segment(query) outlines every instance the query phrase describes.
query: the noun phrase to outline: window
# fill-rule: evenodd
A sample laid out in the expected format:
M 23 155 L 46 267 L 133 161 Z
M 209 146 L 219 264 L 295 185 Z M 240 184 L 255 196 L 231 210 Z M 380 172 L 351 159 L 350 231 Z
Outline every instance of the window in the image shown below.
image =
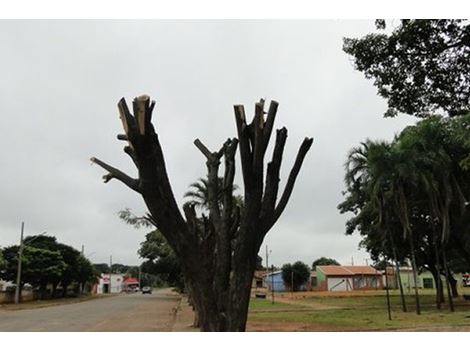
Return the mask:
M 423 288 L 433 288 L 433 279 L 431 278 L 423 278 Z

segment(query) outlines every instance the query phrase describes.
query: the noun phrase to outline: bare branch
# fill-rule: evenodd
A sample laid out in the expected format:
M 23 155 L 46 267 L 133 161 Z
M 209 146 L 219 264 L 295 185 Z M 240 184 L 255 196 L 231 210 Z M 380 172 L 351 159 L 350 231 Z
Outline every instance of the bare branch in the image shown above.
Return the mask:
M 251 184 L 252 164 L 252 156 L 250 148 L 249 139 L 249 134 L 246 122 L 246 118 L 244 109 L 243 105 L 235 105 L 234 107 L 239 143 L 243 177 L 245 185 L 249 186 Z
M 223 204 L 224 204 L 222 217 L 226 227 L 226 231 L 230 227 L 229 222 L 232 214 L 233 198 L 233 185 L 235 173 L 235 155 L 238 144 L 238 140 L 235 138 L 233 139 L 228 139 L 224 144 L 224 149 L 225 171 L 223 184 L 224 190 Z
M 194 142 L 194 143 L 199 150 L 205 155 L 208 160 L 211 160 L 213 157 L 213 153 L 211 153 L 205 145 L 198 139 L 197 138 Z
M 282 213 L 286 206 L 291 194 L 298 174 L 302 165 L 303 161 L 313 142 L 313 138 L 305 138 L 299 149 L 295 162 L 292 168 L 286 185 L 283 193 L 281 197 L 279 202 L 274 211 L 274 215 L 271 226 L 276 222 Z
M 138 180 L 132 178 L 123 172 L 94 157 L 93 156 L 90 160 L 94 163 L 100 166 L 104 169 L 110 173 L 104 176 L 103 177 L 105 183 L 109 181 L 114 178 L 122 182 L 130 188 L 136 192 L 141 193 L 139 187 Z
M 253 166 L 254 174 L 260 176 L 262 180 L 263 167 L 264 147 L 263 127 L 264 129 L 264 100 L 262 100 L 255 105 L 255 116 L 253 122 L 254 135 L 253 148 Z
M 287 130 L 285 127 L 276 131 L 276 139 L 271 162 L 268 163 L 266 178 L 266 180 L 261 213 L 262 220 L 270 222 L 269 217 L 272 217 L 278 193 L 280 169 L 282 160 L 283 153 L 287 137 Z
M 264 135 L 264 150 L 266 150 L 269 143 L 270 138 L 274 124 L 275 119 L 278 108 L 278 102 L 274 101 L 271 101 L 266 120 L 263 133 Z
M 124 98 L 121 98 L 119 102 L 118 103 L 118 108 L 125 133 L 129 136 L 130 132 L 131 134 L 135 128 L 135 124 L 134 117 L 131 115 L 126 102 Z
M 143 95 L 134 99 L 133 105 L 135 120 L 137 123 L 138 131 L 141 135 L 145 135 L 145 131 L 147 123 L 148 117 L 148 113 L 150 101 L 150 97 L 147 95 Z

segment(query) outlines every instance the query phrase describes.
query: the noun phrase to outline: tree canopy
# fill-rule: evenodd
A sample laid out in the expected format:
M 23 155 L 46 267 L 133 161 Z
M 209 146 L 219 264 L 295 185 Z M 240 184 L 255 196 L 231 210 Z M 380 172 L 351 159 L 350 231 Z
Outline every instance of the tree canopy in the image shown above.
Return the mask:
M 321 257 L 313 261 L 312 266 L 312 270 L 316 270 L 316 266 L 319 265 L 340 265 L 340 263 L 334 259 L 325 257 Z
M 169 285 L 175 287 L 181 291 L 184 291 L 184 280 L 179 259 L 178 258 L 162 234 L 158 230 L 154 230 L 146 235 L 146 240 L 142 242 L 138 254 L 145 260 L 142 266 L 142 271 L 159 277 Z
M 2 249 L 0 247 L 0 276 L 1 278 L 1 274 L 4 269 L 6 265 L 6 262 L 4 258 L 2 253 Z
M 310 268 L 304 263 L 300 261 L 296 261 L 296 262 L 292 264 L 288 263 L 283 265 L 281 269 L 282 273 L 282 278 L 285 286 L 289 287 L 295 291 L 299 291 L 302 285 L 308 282 L 310 275 Z
M 354 215 L 346 222 L 346 233 L 351 234 L 357 230 L 363 238 L 361 244 L 377 263 L 386 258 L 401 263 L 407 258 L 414 260 L 416 269 L 425 268 L 432 272 L 436 280 L 440 280 L 438 273 L 443 273 L 451 277 L 452 269 L 462 268 L 463 262 L 470 264 L 470 215 L 469 211 L 470 185 L 470 172 L 466 164 L 470 150 L 469 141 L 470 114 L 451 119 L 444 119 L 437 116 L 420 121 L 416 125 L 405 128 L 392 142 L 367 140 L 350 151 L 346 165 L 346 184 L 345 201 L 338 206 L 342 213 L 350 212 Z
M 86 283 L 93 283 L 97 277 L 90 261 L 81 255 L 79 251 L 70 246 L 57 242 L 56 238 L 52 236 L 39 235 L 37 236 L 29 236 L 24 239 L 24 247 L 22 259 L 22 266 L 21 285 L 27 283 L 44 291 L 48 284 L 52 284 L 53 296 L 57 287 L 60 283 L 63 289 L 61 293 L 65 296 L 67 292 L 67 287 L 74 282 L 83 286 Z M 0 277 L 9 281 L 16 282 L 19 246 L 15 246 L 6 247 L 2 251 L 6 263 L 3 272 L 0 269 Z
M 356 69 L 364 73 L 366 78 L 373 79 L 379 95 L 387 100 L 389 106 L 384 116 L 395 116 L 399 112 L 425 118 L 434 113 L 441 113 L 451 116 L 462 115 L 470 111 L 470 79 L 468 73 L 470 69 L 470 26 L 467 20 L 401 20 L 400 24 L 387 33 L 384 19 L 376 21 L 378 33 L 372 33 L 360 38 L 345 38 L 343 49 L 347 54 L 351 55 Z

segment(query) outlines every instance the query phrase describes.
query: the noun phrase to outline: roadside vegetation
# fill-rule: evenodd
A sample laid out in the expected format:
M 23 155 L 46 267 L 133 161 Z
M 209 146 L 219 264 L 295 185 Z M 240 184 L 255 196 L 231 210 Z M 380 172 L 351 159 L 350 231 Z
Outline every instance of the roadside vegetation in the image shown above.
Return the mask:
M 325 293 L 312 296 L 304 293 L 295 293 L 293 297 L 289 294 L 278 295 L 277 299 L 273 305 L 270 300 L 251 299 L 248 323 L 249 330 L 256 331 L 385 331 L 389 330 L 430 331 L 442 330 L 449 331 L 470 331 L 470 302 L 460 298 L 455 301 L 457 310 L 454 314 L 447 310 L 437 311 L 434 307 L 435 292 L 431 290 L 422 290 L 421 295 L 422 311 L 421 315 L 405 313 L 401 311 L 401 299 L 398 291 L 391 292 L 392 312 L 392 320 L 388 320 L 387 305 L 384 292 L 357 296 L 329 296 Z M 411 293 L 404 296 L 410 305 L 414 302 L 414 297 Z
M 38 298 L 43 299 L 61 297 L 65 297 L 68 295 L 78 295 L 85 292 L 89 292 L 92 286 L 96 281 L 97 274 L 91 262 L 86 258 L 79 251 L 68 245 L 58 242 L 54 236 L 37 235 L 24 238 L 24 248 L 22 256 L 22 262 L 20 292 L 26 284 L 31 285 L 32 289 L 36 291 Z M 0 268 L 0 278 L 6 281 L 16 283 L 18 268 L 18 258 L 19 246 L 15 245 L 6 247 L 1 250 L 3 259 L 3 264 Z M 10 285 L 9 292 L 13 292 L 15 287 Z

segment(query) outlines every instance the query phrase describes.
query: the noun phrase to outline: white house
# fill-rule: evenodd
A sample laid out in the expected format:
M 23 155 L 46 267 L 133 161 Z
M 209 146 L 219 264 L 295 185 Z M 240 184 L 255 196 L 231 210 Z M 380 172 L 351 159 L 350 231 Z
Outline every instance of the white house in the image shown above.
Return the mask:
M 6 291 L 7 287 L 11 286 L 15 286 L 14 285 L 12 282 L 6 281 L 0 279 L 0 291 Z
M 121 293 L 123 290 L 123 282 L 124 280 L 123 275 L 119 274 L 101 274 L 97 287 L 97 291 L 96 292 L 97 294 L 116 293 Z

